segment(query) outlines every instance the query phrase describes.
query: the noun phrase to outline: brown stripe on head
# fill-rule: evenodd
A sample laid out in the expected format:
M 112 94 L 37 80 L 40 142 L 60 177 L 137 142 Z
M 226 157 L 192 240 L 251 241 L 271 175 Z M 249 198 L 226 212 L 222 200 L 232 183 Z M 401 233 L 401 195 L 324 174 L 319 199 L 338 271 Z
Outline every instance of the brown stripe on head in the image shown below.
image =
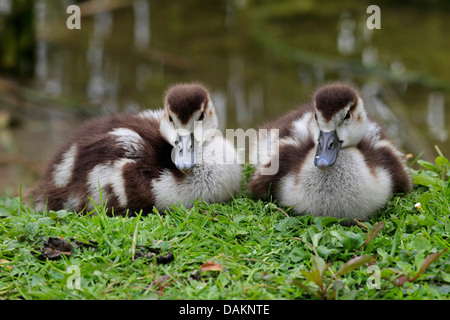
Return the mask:
M 206 106 L 208 102 L 208 92 L 206 88 L 201 85 L 197 84 L 181 84 L 170 87 L 165 96 L 165 104 L 172 112 L 176 114 L 180 121 L 184 124 L 188 122 L 193 113 L 201 109 L 203 102 Z
M 358 94 L 356 90 L 350 86 L 345 84 L 331 84 L 322 87 L 317 90 L 314 95 L 314 101 L 316 109 L 320 111 L 322 115 L 325 119 L 327 121 L 331 120 L 335 114 L 347 106 L 349 103 L 353 103 L 350 111 L 355 108 L 358 102 Z

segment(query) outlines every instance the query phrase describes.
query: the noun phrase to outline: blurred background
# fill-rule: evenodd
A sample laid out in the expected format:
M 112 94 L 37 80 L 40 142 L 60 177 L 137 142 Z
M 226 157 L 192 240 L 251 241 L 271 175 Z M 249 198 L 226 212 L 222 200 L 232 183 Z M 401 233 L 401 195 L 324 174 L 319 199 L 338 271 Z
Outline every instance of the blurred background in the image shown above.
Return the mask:
M 200 81 L 210 88 L 221 122 L 221 128 L 255 128 L 309 100 L 315 88 L 324 82 L 337 80 L 350 81 L 360 88 L 369 113 L 384 125 L 392 139 L 407 153 L 432 161 L 437 154 L 434 146 L 438 145 L 446 156 L 450 156 L 449 132 L 450 128 L 450 1 L 427 0 L 403 1 L 345 1 L 281 0 L 273 1 L 251 0 L 96 0 L 80 1 L 58 0 L 0 0 L 0 194 L 17 195 L 22 182 L 24 192 L 31 187 L 58 146 L 82 120 L 112 112 L 162 108 L 164 90 L 175 82 Z M 68 30 L 65 22 L 70 16 L 65 10 L 74 3 L 81 9 L 81 29 Z M 372 3 L 381 8 L 381 29 L 368 30 L 365 23 L 371 14 L 365 12 Z

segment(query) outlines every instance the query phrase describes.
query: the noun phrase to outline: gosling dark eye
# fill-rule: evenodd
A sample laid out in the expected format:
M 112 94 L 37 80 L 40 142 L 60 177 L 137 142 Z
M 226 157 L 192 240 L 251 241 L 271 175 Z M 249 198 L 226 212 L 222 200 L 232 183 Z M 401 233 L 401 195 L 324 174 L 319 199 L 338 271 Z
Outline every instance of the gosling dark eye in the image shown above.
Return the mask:
M 201 121 L 204 119 L 204 112 L 202 112 L 198 120 Z
M 346 116 L 345 116 L 344 120 L 346 120 L 350 119 L 351 115 L 350 112 L 347 112 Z
M 173 122 L 173 120 L 171 116 L 169 114 L 169 121 L 172 122 Z

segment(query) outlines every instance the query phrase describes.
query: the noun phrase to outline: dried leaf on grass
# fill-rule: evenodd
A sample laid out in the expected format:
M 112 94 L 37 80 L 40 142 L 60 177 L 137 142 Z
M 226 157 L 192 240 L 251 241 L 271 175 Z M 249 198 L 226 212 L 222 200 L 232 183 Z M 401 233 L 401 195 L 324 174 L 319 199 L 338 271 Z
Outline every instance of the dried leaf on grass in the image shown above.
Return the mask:
M 200 267 L 200 271 L 204 272 L 207 271 L 220 271 L 224 269 L 225 268 L 221 265 L 212 261 L 208 261 Z
M 10 261 L 6 259 L 2 259 L 4 258 L 0 259 L 0 267 L 2 267 L 2 266 L 11 270 L 13 269 L 13 266 L 8 265 L 6 265 L 10 263 Z
M 42 254 L 38 257 L 41 259 L 47 259 L 54 260 L 59 258 L 63 255 L 70 256 L 72 253 L 73 248 L 71 244 L 67 241 L 61 238 L 49 237 L 44 243 L 43 249 L 37 250 Z

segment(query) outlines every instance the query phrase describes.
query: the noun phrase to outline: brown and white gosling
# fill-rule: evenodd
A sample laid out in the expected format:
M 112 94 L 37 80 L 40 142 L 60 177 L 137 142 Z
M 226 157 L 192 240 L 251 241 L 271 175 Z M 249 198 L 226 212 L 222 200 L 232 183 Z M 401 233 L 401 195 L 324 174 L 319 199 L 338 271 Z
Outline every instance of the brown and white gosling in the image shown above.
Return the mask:
M 353 219 L 366 220 L 386 204 L 392 193 L 408 193 L 413 185 L 402 154 L 385 135 L 382 128 L 368 117 L 364 108 L 364 104 L 356 89 L 347 85 L 338 83 L 323 86 L 315 92 L 312 103 L 291 112 L 268 124 L 265 129 L 279 129 L 279 151 L 274 149 L 265 162 L 257 168 L 249 181 L 248 188 L 251 194 L 263 198 L 268 196 L 269 190 L 279 204 L 289 207 L 297 214 L 309 214 L 313 216 L 332 216 L 340 219 L 349 218 L 345 223 L 355 223 Z M 271 175 L 263 175 L 260 169 L 272 165 L 272 161 L 278 161 L 278 173 Z
M 218 128 L 218 119 L 209 93 L 206 88 L 198 84 L 180 84 L 169 88 L 164 99 L 164 110 L 148 110 L 133 114 L 122 114 L 110 115 L 89 121 L 81 127 L 55 155 L 31 195 L 37 211 L 68 209 L 76 211 L 93 210 L 94 206 L 89 197 L 97 204 L 101 204 L 101 196 L 109 214 L 121 215 L 137 213 L 142 209 L 144 214 L 151 213 L 154 207 L 161 210 L 180 204 L 190 208 L 197 199 L 210 203 L 228 201 L 240 190 L 242 173 L 241 165 L 224 161 L 225 156 L 233 159 L 236 154 L 235 148 L 220 135 L 209 134 Z

